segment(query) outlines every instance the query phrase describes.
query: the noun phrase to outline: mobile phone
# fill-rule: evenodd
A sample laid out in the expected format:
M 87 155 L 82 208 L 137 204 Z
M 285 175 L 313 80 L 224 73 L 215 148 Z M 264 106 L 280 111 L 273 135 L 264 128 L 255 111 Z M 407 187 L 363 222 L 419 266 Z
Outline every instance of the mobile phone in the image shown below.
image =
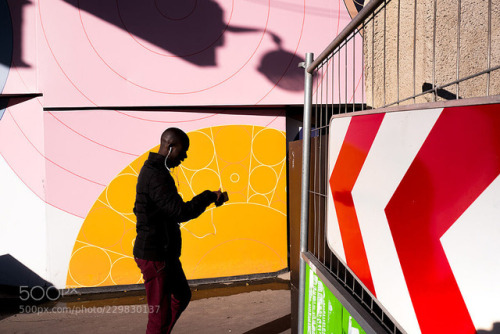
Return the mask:
M 219 198 L 215 203 L 216 206 L 221 206 L 221 205 L 229 200 L 228 193 L 225 191 L 224 191 Z

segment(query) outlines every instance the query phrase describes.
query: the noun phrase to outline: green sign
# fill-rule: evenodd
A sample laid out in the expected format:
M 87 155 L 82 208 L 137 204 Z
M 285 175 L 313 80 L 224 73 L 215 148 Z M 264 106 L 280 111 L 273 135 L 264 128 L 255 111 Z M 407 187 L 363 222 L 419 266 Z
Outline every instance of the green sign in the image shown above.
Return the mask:
M 311 268 L 307 264 L 306 269 L 305 304 L 304 321 L 304 333 L 311 334 L 367 334 L 333 294 L 319 278 Z

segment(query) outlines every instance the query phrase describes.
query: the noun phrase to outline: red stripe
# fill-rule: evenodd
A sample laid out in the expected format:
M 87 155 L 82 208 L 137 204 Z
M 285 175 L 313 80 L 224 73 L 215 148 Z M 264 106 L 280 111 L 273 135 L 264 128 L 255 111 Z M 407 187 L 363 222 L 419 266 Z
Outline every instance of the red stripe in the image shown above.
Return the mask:
M 443 248 L 440 241 L 442 236 L 500 173 L 500 114 L 495 106 L 475 106 L 463 108 L 450 108 L 443 111 L 387 206 L 385 210 L 403 272 L 422 333 L 476 333 L 475 329 Z
M 370 291 L 375 295 L 375 291 L 363 241 L 355 208 L 352 196 L 352 190 L 361 171 L 363 165 L 385 114 L 374 114 L 358 117 L 353 117 L 350 123 L 335 166 L 329 181 L 337 216 L 346 258 L 347 264 Z

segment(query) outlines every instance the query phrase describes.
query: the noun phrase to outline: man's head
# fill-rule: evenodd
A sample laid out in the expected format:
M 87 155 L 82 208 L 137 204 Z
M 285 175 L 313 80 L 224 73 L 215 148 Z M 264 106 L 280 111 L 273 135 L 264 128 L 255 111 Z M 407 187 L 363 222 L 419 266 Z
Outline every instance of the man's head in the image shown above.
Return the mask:
M 189 148 L 189 139 L 185 132 L 180 129 L 176 128 L 168 128 L 161 134 L 160 148 L 158 152 L 161 155 L 167 157 L 167 164 L 169 168 L 175 167 L 179 165 L 187 156 L 187 151 Z

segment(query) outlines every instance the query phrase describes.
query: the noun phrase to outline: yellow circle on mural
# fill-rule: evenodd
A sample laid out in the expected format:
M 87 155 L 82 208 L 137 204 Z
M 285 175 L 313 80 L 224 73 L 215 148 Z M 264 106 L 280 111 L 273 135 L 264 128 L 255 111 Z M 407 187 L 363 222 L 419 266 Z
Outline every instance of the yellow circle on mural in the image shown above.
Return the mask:
M 202 169 L 208 167 L 214 158 L 214 147 L 212 139 L 206 134 L 201 132 L 196 131 L 188 134 L 190 140 L 190 144 L 189 149 L 187 153 L 188 157 L 182 164 L 183 167 L 191 170 L 195 170 Z
M 240 126 L 231 126 L 229 127 L 220 127 L 216 133 L 214 134 L 217 157 L 222 160 L 229 163 L 236 163 L 242 161 L 250 156 L 251 140 L 251 134 L 248 130 L 248 127 Z
M 81 236 L 80 240 L 93 245 L 101 247 L 112 247 L 121 241 L 125 231 L 125 218 L 115 212 L 111 209 L 102 205 L 102 206 L 93 208 L 89 213 L 85 220 L 80 232 Z
M 141 280 L 141 273 L 134 259 L 129 257 L 122 257 L 115 261 L 112 266 L 110 272 L 111 278 L 114 283 L 118 285 L 123 284 L 128 284 L 131 280 L 137 283 Z M 131 273 L 135 273 L 135 280 L 132 276 Z
M 270 167 L 264 166 L 260 166 L 251 171 L 250 178 L 250 185 L 254 191 L 260 194 L 266 194 L 272 191 L 276 188 L 277 176 L 276 172 Z
M 273 166 L 281 162 L 285 158 L 283 150 L 283 147 L 286 147 L 286 138 L 281 132 L 266 128 L 257 133 L 255 137 L 254 136 L 252 151 L 255 158 L 259 163 L 270 166 Z
M 244 190 L 248 185 L 248 167 L 240 164 L 232 164 L 227 166 L 221 170 L 221 178 L 224 190 L 231 192 L 236 192 Z
M 129 194 L 135 192 L 137 183 L 137 176 L 132 174 L 121 174 L 114 179 L 106 189 L 106 196 L 108 204 L 115 210 L 120 213 L 125 214 L 133 214 L 133 210 L 135 199 L 135 197 L 131 197 Z
M 269 206 L 269 201 L 267 197 L 263 195 L 257 194 L 255 194 L 251 196 L 250 197 L 248 200 L 249 203 L 257 204 L 265 206 Z
M 193 176 L 191 181 L 193 191 L 195 194 L 199 194 L 205 190 L 209 190 L 213 191 L 218 190 L 221 186 L 219 175 L 215 171 L 207 169 L 205 169 L 196 172 Z
M 69 268 L 69 275 L 73 278 L 74 282 L 81 286 L 97 286 L 104 282 L 108 278 L 111 267 L 111 261 L 107 253 L 103 250 L 99 248 L 91 246 L 84 246 L 74 252 L 72 255 Z

